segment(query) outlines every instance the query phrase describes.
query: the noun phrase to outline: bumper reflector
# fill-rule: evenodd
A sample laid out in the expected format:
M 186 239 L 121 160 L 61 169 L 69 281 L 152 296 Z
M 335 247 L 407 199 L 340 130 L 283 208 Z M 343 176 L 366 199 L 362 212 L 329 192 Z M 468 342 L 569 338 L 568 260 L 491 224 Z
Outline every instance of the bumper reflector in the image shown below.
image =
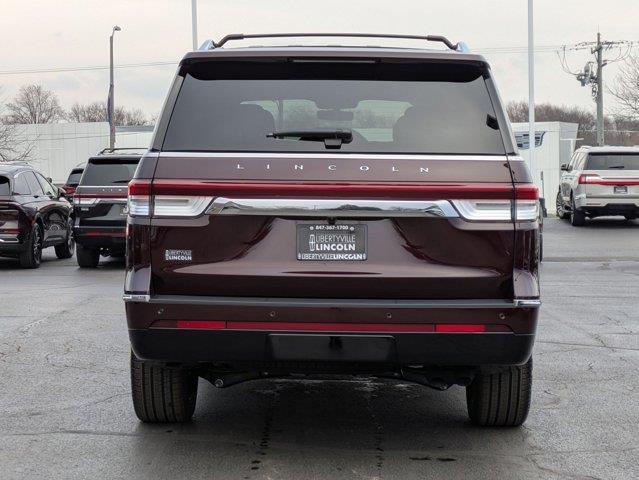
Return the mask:
M 350 332 L 405 333 L 476 333 L 499 332 L 513 332 L 508 326 L 496 324 L 387 324 L 361 323 L 319 323 L 297 322 L 251 322 L 192 320 L 159 320 L 153 323 L 152 328 L 170 328 L 200 330 L 240 330 L 263 331 L 330 332 Z

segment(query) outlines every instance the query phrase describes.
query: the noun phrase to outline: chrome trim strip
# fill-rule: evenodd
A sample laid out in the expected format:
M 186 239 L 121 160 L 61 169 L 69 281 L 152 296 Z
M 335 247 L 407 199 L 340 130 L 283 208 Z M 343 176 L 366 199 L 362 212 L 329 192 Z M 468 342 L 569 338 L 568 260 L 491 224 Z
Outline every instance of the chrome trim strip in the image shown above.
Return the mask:
M 146 294 L 124 294 L 122 298 L 124 302 L 150 303 L 150 295 Z
M 274 152 L 170 152 L 164 151 L 160 153 L 159 158 L 164 158 L 169 157 L 186 158 L 190 157 L 197 158 L 205 157 L 218 158 L 291 159 L 350 159 L 365 160 L 369 159 L 390 160 L 405 160 L 428 161 L 440 160 L 479 161 L 506 161 L 509 157 L 506 155 L 454 155 L 444 154 L 440 155 L 428 154 L 378 154 L 356 153 L 292 153 L 284 152 L 280 153 Z
M 237 297 L 192 296 L 180 295 L 158 295 L 150 297 L 149 303 L 156 304 L 195 305 L 228 306 L 285 307 L 364 308 L 428 308 L 439 309 L 443 308 L 480 309 L 509 309 L 523 307 L 537 307 L 542 303 L 538 300 L 477 299 L 453 300 L 403 300 L 381 299 L 328 299 L 304 298 Z
M 281 217 L 329 217 L 333 216 L 344 217 L 431 217 L 458 218 L 459 214 L 447 200 L 426 201 L 402 201 L 380 200 L 340 199 L 304 199 L 270 198 L 266 199 L 254 198 L 236 198 L 216 197 L 206 213 L 214 215 L 267 215 Z
M 19 241 L 18 237 L 14 236 L 10 236 L 6 235 L 8 236 L 0 236 L 0 243 L 12 244 L 16 244 L 20 242 Z
M 541 305 L 541 300 L 535 299 L 515 299 L 514 301 L 515 307 L 524 308 L 533 308 L 540 307 Z

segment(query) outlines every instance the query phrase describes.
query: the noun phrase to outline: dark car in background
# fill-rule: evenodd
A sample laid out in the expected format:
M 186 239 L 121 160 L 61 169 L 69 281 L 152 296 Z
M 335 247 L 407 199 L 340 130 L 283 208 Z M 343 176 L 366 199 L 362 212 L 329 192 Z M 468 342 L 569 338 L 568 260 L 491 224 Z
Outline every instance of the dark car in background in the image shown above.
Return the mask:
M 12 162 L 0 165 L 0 256 L 17 258 L 23 268 L 39 268 L 41 261 L 43 248 L 54 247 L 57 258 L 63 259 L 72 257 L 74 252 L 71 215 L 73 210 L 71 205 L 65 197 L 64 191 L 53 185 L 41 174 L 26 163 Z
M 65 183 L 61 188 L 66 192 L 68 198 L 72 198 L 79 183 L 86 165 L 86 162 L 82 162 L 82 163 L 73 168 L 70 173 Z
M 226 41 L 247 38 L 236 34 L 183 57 L 149 149 L 129 186 L 128 247 L 124 297 L 132 350 L 131 367 L 133 403 L 139 419 L 149 422 L 187 421 L 194 412 L 199 376 L 219 388 L 254 379 L 317 374 L 362 375 L 408 380 L 443 391 L 453 385 L 465 385 L 469 417 L 478 426 L 520 426 L 528 415 L 532 382 L 532 352 L 540 303 L 538 275 L 539 253 L 538 192 L 517 148 L 487 61 L 440 37 L 409 37 L 446 43 L 448 50 L 381 47 L 315 46 L 220 48 Z
M 125 241 L 127 194 L 127 185 L 132 178 L 144 149 L 127 149 L 105 149 L 87 161 L 82 176 L 74 194 L 74 234 L 77 247 L 77 263 L 82 268 L 97 268 L 101 256 L 125 256 Z

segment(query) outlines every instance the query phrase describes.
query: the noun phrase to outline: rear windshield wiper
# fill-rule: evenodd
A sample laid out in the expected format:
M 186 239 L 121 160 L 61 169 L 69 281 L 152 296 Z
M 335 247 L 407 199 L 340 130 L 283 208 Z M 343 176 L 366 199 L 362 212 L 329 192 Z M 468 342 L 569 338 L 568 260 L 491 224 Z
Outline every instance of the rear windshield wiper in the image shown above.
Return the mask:
M 343 143 L 350 143 L 353 137 L 351 130 L 343 129 L 338 129 L 334 130 L 298 130 L 276 131 L 267 135 L 268 138 L 282 139 L 291 138 L 296 138 L 300 141 L 323 141 L 326 148 L 329 149 L 339 149 Z
M 625 165 L 618 165 L 614 166 L 610 166 L 607 168 L 612 169 L 625 169 Z

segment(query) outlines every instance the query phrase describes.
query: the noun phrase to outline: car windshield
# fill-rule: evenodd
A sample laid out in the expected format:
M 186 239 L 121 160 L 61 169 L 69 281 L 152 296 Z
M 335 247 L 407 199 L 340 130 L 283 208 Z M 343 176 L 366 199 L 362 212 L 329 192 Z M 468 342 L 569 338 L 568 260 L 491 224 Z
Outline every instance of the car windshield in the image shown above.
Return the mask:
M 607 169 L 616 170 L 639 170 L 639 154 L 590 154 L 587 165 L 587 170 L 609 170 Z
M 4 196 L 8 196 L 11 193 L 9 180 L 7 177 L 1 176 L 0 177 L 0 195 Z
M 87 165 L 81 180 L 81 185 L 86 186 L 126 185 L 132 178 L 139 162 L 138 158 L 133 159 L 91 159 Z
M 202 66 L 194 67 L 186 74 L 175 104 L 162 147 L 163 151 L 202 151 L 331 152 L 489 154 L 504 154 L 505 150 L 486 83 L 479 67 L 469 67 L 421 64 L 414 66 L 395 66 L 393 70 L 388 67 L 362 64 L 357 71 L 362 78 L 330 78 L 338 72 L 356 68 L 351 65 L 332 68 L 324 65 L 287 70 L 280 66 L 276 72 L 264 71 L 266 66 L 256 65 L 245 68 L 253 78 L 241 78 L 249 75 L 236 65 L 224 69 Z M 324 132 L 352 132 L 352 140 L 337 142 L 323 142 Z M 301 132 L 305 135 L 277 135 L 278 132 Z M 226 77 L 236 76 L 240 78 L 219 78 L 221 70 Z

